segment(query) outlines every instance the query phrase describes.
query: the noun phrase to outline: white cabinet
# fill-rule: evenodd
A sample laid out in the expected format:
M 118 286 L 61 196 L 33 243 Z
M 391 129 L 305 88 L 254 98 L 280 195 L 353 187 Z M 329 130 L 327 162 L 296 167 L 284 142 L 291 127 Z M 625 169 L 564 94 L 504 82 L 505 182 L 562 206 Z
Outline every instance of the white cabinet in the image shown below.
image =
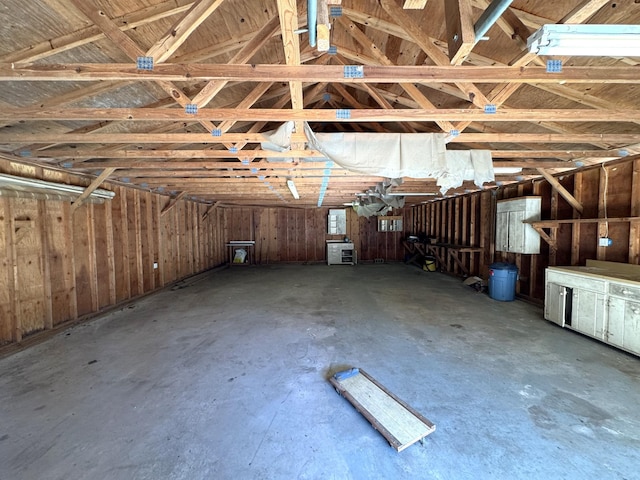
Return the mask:
M 354 265 L 357 263 L 356 254 L 353 243 L 341 242 L 327 242 L 327 265 Z
M 541 197 L 537 196 L 532 196 L 498 201 L 496 213 L 496 250 L 505 252 L 529 254 L 536 254 L 540 253 L 540 236 L 531 225 L 522 222 L 540 220 L 541 216 Z
M 545 319 L 564 327 L 572 329 L 640 356 L 640 266 L 609 262 L 587 261 L 587 267 L 548 267 L 546 272 Z
M 331 235 L 346 235 L 346 210 L 342 209 L 330 209 L 328 216 L 328 224 L 327 233 Z
M 609 300 L 608 304 L 609 326 L 607 334 L 607 341 L 612 344 L 629 351 L 640 352 L 640 287 L 636 288 L 627 284 L 612 283 L 609 287 Z

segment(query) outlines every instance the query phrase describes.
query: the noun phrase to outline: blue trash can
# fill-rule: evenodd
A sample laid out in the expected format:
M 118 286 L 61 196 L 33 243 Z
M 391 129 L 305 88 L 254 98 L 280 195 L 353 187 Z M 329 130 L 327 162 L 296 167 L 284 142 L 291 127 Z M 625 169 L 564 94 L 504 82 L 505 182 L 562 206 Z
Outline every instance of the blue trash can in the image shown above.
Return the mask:
M 489 282 L 488 287 L 489 291 L 489 295 L 492 299 L 500 301 L 515 301 L 516 285 L 518 274 L 518 269 L 516 265 L 502 262 L 498 262 L 490 265 L 489 276 Z

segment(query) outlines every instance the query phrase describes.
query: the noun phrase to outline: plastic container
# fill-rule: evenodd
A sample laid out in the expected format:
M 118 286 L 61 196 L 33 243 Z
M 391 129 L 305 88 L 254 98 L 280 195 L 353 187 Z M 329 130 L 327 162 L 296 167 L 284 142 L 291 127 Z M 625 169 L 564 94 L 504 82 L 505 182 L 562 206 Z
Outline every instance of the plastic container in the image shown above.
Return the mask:
M 425 271 L 434 272 L 436 271 L 436 261 L 435 257 L 430 256 L 426 256 L 424 260 L 423 270 Z
M 516 286 L 518 275 L 518 269 L 516 265 L 502 262 L 498 262 L 490 265 L 488 291 L 489 289 L 489 295 L 492 299 L 500 301 L 511 301 L 515 300 Z

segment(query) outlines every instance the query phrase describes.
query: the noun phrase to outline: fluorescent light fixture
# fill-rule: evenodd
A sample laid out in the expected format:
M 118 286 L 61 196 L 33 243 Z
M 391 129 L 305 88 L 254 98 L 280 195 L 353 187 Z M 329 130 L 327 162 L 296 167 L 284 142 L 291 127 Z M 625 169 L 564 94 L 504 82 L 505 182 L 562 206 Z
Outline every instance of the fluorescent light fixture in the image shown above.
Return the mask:
M 497 174 L 514 174 L 522 172 L 522 168 L 520 167 L 495 167 L 494 169 L 494 173 Z
M 604 24 L 599 25 L 579 24 L 550 24 L 542 27 L 527 39 L 528 51 L 539 55 L 578 56 L 634 57 L 640 56 L 640 25 L 626 25 Z
M 60 195 L 75 196 L 79 196 L 85 191 L 85 187 L 70 185 L 20 177 L 10 175 L 0 174 L 0 188 L 28 192 L 34 192 L 51 193 Z M 111 199 L 115 196 L 115 192 L 102 189 L 96 189 L 90 195 L 90 197 L 102 199 Z
M 287 180 L 287 186 L 289 189 L 294 199 L 298 200 L 300 197 L 296 187 L 293 181 L 294 180 Z

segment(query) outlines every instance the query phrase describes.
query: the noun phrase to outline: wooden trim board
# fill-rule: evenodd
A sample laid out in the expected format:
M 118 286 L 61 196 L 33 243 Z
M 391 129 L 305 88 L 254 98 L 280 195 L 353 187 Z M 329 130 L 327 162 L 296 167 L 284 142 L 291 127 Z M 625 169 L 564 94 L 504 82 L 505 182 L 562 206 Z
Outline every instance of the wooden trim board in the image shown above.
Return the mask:
M 338 379 L 335 374 L 328 379 L 339 394 L 347 399 L 385 438 L 396 451 L 401 451 L 435 431 L 435 425 L 391 392 L 361 369 L 354 369 L 355 373 L 347 378 Z

